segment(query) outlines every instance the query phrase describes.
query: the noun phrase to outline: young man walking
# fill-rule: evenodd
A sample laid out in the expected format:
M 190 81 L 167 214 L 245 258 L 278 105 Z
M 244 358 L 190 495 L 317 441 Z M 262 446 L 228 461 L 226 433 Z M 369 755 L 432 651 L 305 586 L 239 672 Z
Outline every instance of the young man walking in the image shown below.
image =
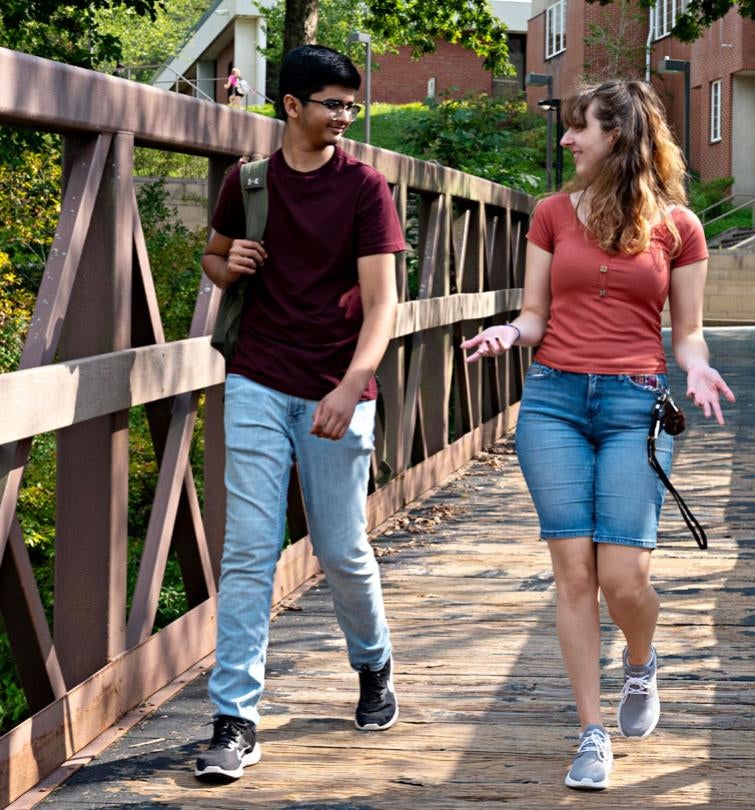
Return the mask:
M 198 757 L 194 775 L 203 780 L 234 780 L 260 759 L 257 706 L 263 690 L 273 577 L 283 538 L 290 468 L 294 460 L 298 467 L 311 541 L 332 593 L 336 614 L 346 639 L 350 665 L 359 672 L 360 692 L 354 723 L 360 730 L 382 730 L 394 725 L 399 713 L 391 679 L 391 646 L 377 564 L 366 534 L 366 498 L 374 429 L 376 386 L 374 374 L 392 333 L 396 310 L 395 252 L 405 249 L 403 235 L 387 183 L 377 171 L 347 155 L 337 144 L 360 110 L 354 102 L 361 78 L 349 58 L 322 46 L 303 46 L 285 55 L 278 88 L 285 121 L 282 147 L 270 157 L 267 174 L 268 218 L 262 242 L 245 240 L 245 219 L 238 167 L 229 174 L 221 191 L 212 223 L 214 229 L 201 262 L 208 277 L 223 289 L 240 276 L 249 276 L 251 284 L 238 345 L 229 367 L 225 396 L 227 518 L 219 591 L 216 663 L 208 687 L 215 708 L 213 737 L 208 749 Z

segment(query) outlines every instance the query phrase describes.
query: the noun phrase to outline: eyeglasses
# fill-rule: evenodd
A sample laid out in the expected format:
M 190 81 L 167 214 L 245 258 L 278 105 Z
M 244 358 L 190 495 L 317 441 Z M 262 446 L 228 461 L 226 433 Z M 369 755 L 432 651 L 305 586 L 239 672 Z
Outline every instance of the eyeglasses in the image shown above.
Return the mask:
M 345 103 L 336 99 L 319 100 L 311 98 L 301 98 L 302 103 L 314 102 L 323 106 L 329 111 L 331 118 L 335 119 L 343 113 L 352 121 L 358 116 L 361 110 L 361 106 L 351 102 Z

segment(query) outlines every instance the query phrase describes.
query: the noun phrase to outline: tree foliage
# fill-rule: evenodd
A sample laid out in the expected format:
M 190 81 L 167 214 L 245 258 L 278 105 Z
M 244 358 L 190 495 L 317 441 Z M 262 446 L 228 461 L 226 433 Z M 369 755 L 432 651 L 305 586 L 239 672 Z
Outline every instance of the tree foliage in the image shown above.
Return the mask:
M 731 9 L 736 9 L 741 16 L 751 19 L 755 19 L 755 0 L 690 0 L 683 13 L 679 15 L 672 30 L 672 35 L 683 42 L 691 42 L 700 37 L 704 30 L 717 20 L 723 18 Z M 657 0 L 639 0 L 641 7 L 648 9 L 656 5 Z M 588 2 L 606 5 L 612 4 L 615 0 L 588 0 Z
M 601 9 L 597 20 L 587 22 L 588 29 L 584 39 L 590 54 L 599 57 L 593 61 L 587 61 L 584 65 L 584 81 L 597 83 L 612 78 L 635 79 L 642 78 L 645 69 L 646 49 L 642 32 L 647 23 L 647 12 L 639 8 L 635 0 L 615 0 L 615 5 L 608 9 Z
M 32 314 L 34 299 L 57 223 L 60 207 L 59 188 L 61 172 L 57 139 L 48 135 L 45 142 L 51 148 L 37 153 L 22 151 L 12 163 L 0 163 L 0 373 L 16 369 L 19 360 L 25 334 Z
M 431 3 L 426 0 L 368 0 L 369 14 L 367 20 L 368 28 L 392 43 L 410 45 L 415 58 L 435 51 L 437 40 L 442 40 L 468 48 L 484 58 L 484 66 L 498 75 L 512 75 L 514 70 L 508 59 L 507 28 L 493 13 L 488 0 L 440 0 Z
M 193 28 L 207 10 L 208 0 L 161 0 L 161 6 L 155 9 L 154 15 L 141 15 L 129 4 L 116 4 L 98 11 L 95 16 L 98 30 L 117 39 L 121 44 L 120 61 L 129 67 L 143 65 L 159 65 L 178 52 L 186 41 Z M 148 80 L 154 71 L 148 69 L 141 74 L 132 70 L 129 76 L 138 80 Z
M 420 117 L 406 127 L 406 140 L 410 147 L 425 160 L 432 160 L 453 168 L 532 193 L 540 187 L 536 169 L 542 161 L 543 125 L 542 116 L 527 112 L 525 102 L 496 99 L 483 95 L 460 100 L 448 98 L 440 102 L 428 101 L 428 114 Z
M 100 29 L 97 20 L 98 11 L 111 8 L 114 0 L 69 0 L 65 3 L 58 3 L 51 0 L 4 0 L 0 10 L 0 45 L 25 52 L 88 68 L 93 68 L 104 62 L 117 61 L 121 56 L 121 41 L 115 36 Z M 164 6 L 165 0 L 122 0 L 114 5 L 131 8 L 137 16 L 154 19 L 158 10 Z
M 431 3 L 426 0 L 279 0 L 264 8 L 267 16 L 268 46 L 266 53 L 273 63 L 279 62 L 284 51 L 311 40 L 312 22 L 316 22 L 316 41 L 342 51 L 355 53 L 355 62 L 363 59 L 364 48 L 349 46 L 347 39 L 349 31 L 360 30 L 371 34 L 373 52 L 380 53 L 404 45 L 410 45 L 415 58 L 435 51 L 438 39 L 458 44 L 473 51 L 484 58 L 486 67 L 501 76 L 514 73 L 509 61 L 505 25 L 493 14 L 488 0 L 441 0 Z M 299 32 L 299 41 L 292 36 L 292 32 Z M 284 43 L 284 30 L 289 32 Z

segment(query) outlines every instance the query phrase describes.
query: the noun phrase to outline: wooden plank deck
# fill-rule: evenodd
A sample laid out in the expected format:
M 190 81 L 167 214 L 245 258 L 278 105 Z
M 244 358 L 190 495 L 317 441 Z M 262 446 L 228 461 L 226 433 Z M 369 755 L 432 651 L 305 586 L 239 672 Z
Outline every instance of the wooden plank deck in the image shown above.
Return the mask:
M 656 734 L 641 743 L 613 736 L 616 765 L 609 791 L 590 795 L 565 789 L 562 782 L 576 742 L 576 715 L 561 663 L 554 625 L 553 588 L 546 547 L 537 541 L 537 523 L 508 441 L 482 455 L 416 507 L 392 519 L 376 539 L 395 648 L 395 670 L 402 717 L 393 730 L 378 734 L 357 733 L 351 721 L 358 680 L 348 667 L 325 584 L 320 582 L 274 621 L 269 656 L 269 677 L 261 727 L 263 760 L 232 786 L 206 787 L 195 781 L 188 769 L 210 733 L 205 672 L 111 745 L 37 806 L 83 810 L 125 808 L 359 810 L 432 808 L 691 807 L 731 808 L 755 806 L 755 734 L 753 644 L 755 633 L 755 547 L 753 528 L 755 476 L 755 329 L 710 330 L 710 342 L 717 362 L 739 397 L 725 427 L 701 426 L 701 419 L 688 411 L 690 429 L 680 438 L 674 480 L 709 533 L 710 551 L 698 552 L 670 500 L 664 509 L 660 550 L 654 555 L 655 582 L 663 602 L 657 641 L 663 714 Z M 614 731 L 622 640 L 607 622 L 604 638 L 603 702 L 608 729 Z M 684 398 L 679 375 L 673 379 L 679 400 Z

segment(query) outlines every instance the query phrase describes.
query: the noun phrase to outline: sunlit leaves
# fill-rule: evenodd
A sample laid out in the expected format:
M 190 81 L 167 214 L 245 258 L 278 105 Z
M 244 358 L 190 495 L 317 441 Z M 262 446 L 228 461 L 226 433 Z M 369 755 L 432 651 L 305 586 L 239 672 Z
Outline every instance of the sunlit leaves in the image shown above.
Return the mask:
M 431 105 L 430 114 L 420 117 L 407 127 L 407 139 L 413 148 L 425 158 L 512 187 L 531 192 L 538 190 L 539 181 L 536 173 L 541 151 L 540 146 L 529 145 L 529 134 L 534 128 L 539 131 L 538 144 L 544 142 L 541 119 L 527 112 L 525 102 L 501 101 L 484 95 L 465 99 L 449 99 Z
M 84 67 L 95 67 L 103 63 L 120 59 L 121 53 L 121 41 L 97 26 L 97 10 L 112 8 L 113 0 L 70 0 L 66 3 L 58 3 L 51 0 L 5 0 L 0 7 L 0 45 L 25 52 Z M 115 5 L 132 9 L 137 15 L 154 19 L 157 12 L 164 4 L 164 0 L 123 0 Z

